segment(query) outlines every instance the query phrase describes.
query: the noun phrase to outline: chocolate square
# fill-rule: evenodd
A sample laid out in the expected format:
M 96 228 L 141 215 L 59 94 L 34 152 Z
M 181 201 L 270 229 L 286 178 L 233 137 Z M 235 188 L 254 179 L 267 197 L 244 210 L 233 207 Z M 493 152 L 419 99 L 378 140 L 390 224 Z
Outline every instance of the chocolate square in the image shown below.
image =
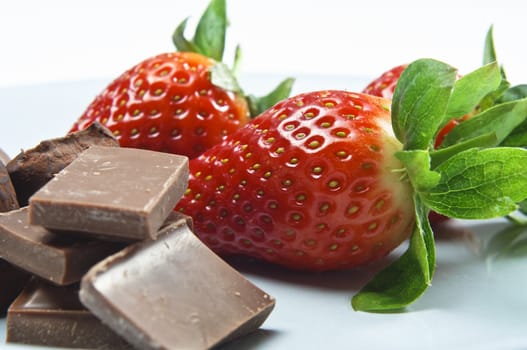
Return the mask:
M 155 237 L 159 229 L 185 191 L 188 183 L 188 157 L 139 149 L 93 146 L 84 152 L 36 193 L 30 198 L 30 222 L 50 229 L 76 231 L 118 240 L 137 240 Z

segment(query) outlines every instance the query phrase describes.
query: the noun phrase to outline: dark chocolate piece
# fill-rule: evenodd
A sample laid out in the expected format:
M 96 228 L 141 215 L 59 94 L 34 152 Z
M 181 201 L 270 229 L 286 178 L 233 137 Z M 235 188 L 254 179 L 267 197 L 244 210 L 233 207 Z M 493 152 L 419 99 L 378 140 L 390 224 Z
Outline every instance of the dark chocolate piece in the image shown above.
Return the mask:
M 81 131 L 69 134 L 65 137 L 42 141 L 41 143 L 34 148 L 20 153 L 6 165 L 16 191 L 19 202 L 21 206 L 26 206 L 30 197 L 56 174 L 74 160 L 83 151 L 93 145 L 110 146 L 116 147 L 120 145 L 117 140 L 109 130 L 100 124 L 96 122 L 86 129 Z
M 148 240 L 134 244 L 94 266 L 83 279 L 81 283 L 80 298 L 82 303 L 116 332 L 139 349 L 208 349 L 256 330 L 263 323 L 274 307 L 274 299 L 254 285 L 215 254 L 198 239 L 182 220 L 164 228 L 156 240 Z
M 119 336 L 106 326 L 80 303 L 78 296 L 78 285 L 59 287 L 34 279 L 26 287 L 9 308 L 7 319 L 7 333 L 6 342 L 61 347 L 96 349 L 131 349 L 132 347 Z
M 0 163 L 1 163 L 5 165 L 9 162 L 11 158 L 9 156 L 4 150 L 0 148 Z
M 0 160 L 0 212 L 4 212 L 20 208 L 17 200 L 15 191 L 6 168 L 4 164 Z
M 119 240 L 126 239 L 135 240 L 154 237 L 183 194 L 188 184 L 188 158 L 183 156 L 140 149 L 92 146 L 82 154 L 30 198 L 30 223 L 41 225 L 50 229 L 80 231 L 89 234 L 102 235 Z
M 27 272 L 17 268 L 4 260 L 0 259 L 0 317 L 5 315 L 10 304 L 16 298 L 27 282 L 30 276 Z
M 0 257 L 25 270 L 57 284 L 65 285 L 79 281 L 84 273 L 93 265 L 107 256 L 121 249 L 124 245 L 114 243 L 81 238 L 53 233 L 40 226 L 28 224 L 28 214 L 27 207 L 23 208 L 6 213 L 0 213 Z

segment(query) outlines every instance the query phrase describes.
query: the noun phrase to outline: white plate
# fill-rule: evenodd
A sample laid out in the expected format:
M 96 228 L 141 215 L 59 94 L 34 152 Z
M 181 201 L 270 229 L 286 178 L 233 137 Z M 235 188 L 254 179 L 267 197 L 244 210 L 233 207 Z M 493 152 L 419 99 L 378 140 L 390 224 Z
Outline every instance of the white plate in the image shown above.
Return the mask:
M 521 257 L 501 259 L 490 263 L 481 252 L 485 243 L 503 227 L 505 221 L 493 221 L 489 223 L 455 221 L 437 242 L 437 269 L 433 284 L 425 294 L 404 312 L 392 314 L 373 314 L 352 311 L 349 299 L 372 275 L 379 266 L 353 271 L 312 274 L 286 271 L 273 267 L 255 264 L 238 267 L 248 278 L 277 299 L 276 309 L 258 332 L 223 347 L 230 350 L 241 349 L 384 349 L 476 349 L 508 350 L 527 348 L 527 280 L 524 276 L 527 270 L 527 259 Z M 0 89 L 0 109 L 1 113 L 0 146 L 13 157 L 21 148 L 28 148 L 47 138 L 62 136 L 91 100 L 107 83 L 100 81 L 84 81 Z M 327 77 L 301 77 L 297 81 L 294 93 L 315 89 L 336 88 L 359 91 L 364 85 L 367 79 Z M 264 94 L 280 77 L 251 76 L 245 79 L 245 85 L 254 87 L 251 91 Z M 5 344 L 5 318 L 0 323 L 0 348 L 8 350 L 52 349 L 10 344 Z

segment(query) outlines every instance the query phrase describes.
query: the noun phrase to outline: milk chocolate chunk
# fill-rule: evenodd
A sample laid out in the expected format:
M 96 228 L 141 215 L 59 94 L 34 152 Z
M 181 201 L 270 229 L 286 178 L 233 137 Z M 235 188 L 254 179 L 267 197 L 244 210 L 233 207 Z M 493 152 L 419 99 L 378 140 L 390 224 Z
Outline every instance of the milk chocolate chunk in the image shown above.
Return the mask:
M 0 212 L 4 212 L 20 208 L 17 200 L 16 193 L 11 181 L 10 177 L 4 164 L 0 160 Z
M 134 244 L 100 262 L 91 269 L 81 282 L 80 297 L 82 303 L 117 333 L 140 349 L 208 349 L 253 331 L 260 327 L 274 307 L 275 302 L 273 298 L 257 287 L 217 256 L 195 236 L 184 222 L 180 221 L 164 228 L 156 240 L 148 240 Z
M 18 343 L 59 347 L 97 349 L 132 349 L 130 345 L 106 326 L 80 303 L 78 296 L 78 284 L 65 287 L 59 287 L 33 279 L 24 289 L 9 308 L 7 319 L 7 328 L 6 341 L 12 343 Z
M 29 197 L 33 194 L 52 178 L 86 149 L 93 145 L 110 146 L 115 147 L 119 146 L 118 141 L 109 130 L 100 124 L 96 122 L 84 130 L 69 134 L 64 137 L 43 141 L 35 147 L 29 150 L 20 153 L 7 164 L 7 168 L 16 191 L 19 202 L 21 206 L 27 206 Z
M 155 237 L 164 221 L 172 211 L 186 189 L 188 182 L 188 158 L 184 156 L 138 149 L 92 146 L 82 154 L 30 198 L 30 222 L 52 229 L 81 231 L 87 234 L 102 235 L 119 240 L 127 239 L 134 240 Z
M 10 161 L 10 157 L 9 156 L 4 150 L 0 148 L 0 163 L 1 163 L 5 165 Z
M 4 260 L 0 259 L 0 316 L 4 316 L 11 302 L 17 297 L 29 279 L 30 275 L 26 272 L 17 268 L 11 264 Z
M 122 248 L 124 245 L 111 242 L 106 242 L 90 239 L 83 239 L 70 235 L 59 235 L 40 226 L 29 224 L 27 207 L 0 214 L 0 257 L 24 270 L 57 284 L 64 285 L 80 281 L 83 275 L 92 265 Z

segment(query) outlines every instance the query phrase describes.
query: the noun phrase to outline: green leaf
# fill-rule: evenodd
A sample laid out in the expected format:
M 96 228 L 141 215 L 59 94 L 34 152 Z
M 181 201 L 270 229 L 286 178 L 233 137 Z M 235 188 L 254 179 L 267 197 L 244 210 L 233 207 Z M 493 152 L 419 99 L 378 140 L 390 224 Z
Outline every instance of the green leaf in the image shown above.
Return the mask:
M 443 140 L 441 147 L 446 147 L 462 141 L 493 132 L 495 133 L 499 143 L 501 143 L 515 128 L 526 120 L 527 116 L 527 99 L 523 99 L 504 103 L 497 105 L 459 124 L 448 133 Z
M 417 192 L 426 191 L 436 186 L 440 179 L 441 175 L 438 173 L 430 170 L 430 155 L 428 151 L 424 150 L 414 150 L 410 151 L 401 151 L 396 153 L 396 157 L 402 161 L 405 166 L 408 175 L 413 187 Z
M 444 63 L 431 59 L 422 59 L 413 62 L 404 70 L 397 83 L 392 102 L 392 123 L 396 137 L 400 140 L 406 150 L 427 149 L 431 146 L 433 139 L 443 121 L 450 97 L 456 78 L 456 69 Z
M 494 260 L 508 256 L 512 256 L 517 255 L 518 252 L 526 253 L 525 248 L 526 241 L 525 237 L 527 234 L 527 225 L 511 225 L 506 227 L 494 235 L 487 243 L 484 251 L 484 255 L 487 260 Z
M 430 152 L 430 157 L 431 169 L 434 169 L 442 163 L 453 156 L 461 152 L 475 147 L 482 148 L 486 148 L 493 147 L 498 145 L 498 140 L 494 132 L 489 132 L 489 133 L 477 136 L 476 137 L 461 141 L 451 146 L 438 149 Z
M 527 120 L 526 120 L 518 126 L 505 138 L 501 144 L 502 146 L 515 147 L 527 147 Z
M 421 202 L 418 196 L 414 196 L 416 217 L 416 224 L 407 250 L 400 258 L 378 274 L 352 298 L 352 307 L 358 311 L 378 312 L 383 311 L 396 311 L 405 307 L 420 297 L 430 285 L 435 270 L 435 255 L 434 236 L 428 220 L 428 210 Z
M 485 65 L 497 61 L 497 59 L 494 42 L 493 37 L 493 26 L 491 26 L 487 32 L 485 39 L 484 51 L 483 56 L 483 64 Z
M 210 69 L 210 78 L 213 85 L 220 87 L 226 90 L 242 94 L 242 90 L 237 80 L 232 72 L 226 64 L 219 62 L 215 63 Z
M 193 41 L 198 48 L 199 52 L 217 61 L 222 61 L 224 51 L 226 31 L 228 22 L 226 12 L 226 0 L 211 0 L 208 6 L 197 25 L 193 40 Z
M 295 79 L 293 78 L 286 78 L 273 90 L 265 96 L 258 97 L 251 95 L 247 96 L 248 102 L 249 102 L 250 114 L 254 117 L 260 114 L 264 111 L 273 106 L 280 101 L 286 98 L 290 95 Z
M 455 117 L 460 117 L 474 110 L 479 103 L 485 96 L 498 88 L 501 81 L 501 75 L 498 63 L 494 62 L 486 65 L 468 74 L 457 80 L 454 86 L 446 114 L 446 118 L 445 122 Z
M 224 51 L 227 27 L 226 4 L 226 0 L 211 0 L 208 6 L 199 21 L 192 40 L 186 39 L 184 34 L 188 20 L 188 17 L 180 23 L 175 30 L 172 36 L 172 40 L 177 50 L 183 52 L 193 52 L 202 54 L 219 62 L 222 61 Z
M 506 102 L 513 101 L 525 98 L 527 97 L 527 84 L 521 84 L 509 88 L 505 91 L 504 92 L 500 99 L 500 102 Z
M 484 219 L 504 216 L 516 210 L 518 203 L 527 197 L 527 150 L 519 148 L 498 147 L 500 148 L 478 149 L 474 148 L 460 153 L 441 163 L 435 170 L 442 175 L 439 184 L 426 193 L 421 193 L 423 201 L 429 208 L 445 216 L 464 219 Z
M 232 67 L 232 71 L 234 75 L 234 76 L 238 76 L 239 74 L 242 56 L 241 48 L 240 45 L 237 45 L 235 49 L 235 53 Z
M 181 22 L 178 26 L 174 32 L 172 36 L 172 40 L 174 44 L 178 51 L 185 52 L 199 52 L 197 47 L 195 46 L 193 42 L 189 41 L 185 38 L 184 34 L 188 20 L 187 18 Z

